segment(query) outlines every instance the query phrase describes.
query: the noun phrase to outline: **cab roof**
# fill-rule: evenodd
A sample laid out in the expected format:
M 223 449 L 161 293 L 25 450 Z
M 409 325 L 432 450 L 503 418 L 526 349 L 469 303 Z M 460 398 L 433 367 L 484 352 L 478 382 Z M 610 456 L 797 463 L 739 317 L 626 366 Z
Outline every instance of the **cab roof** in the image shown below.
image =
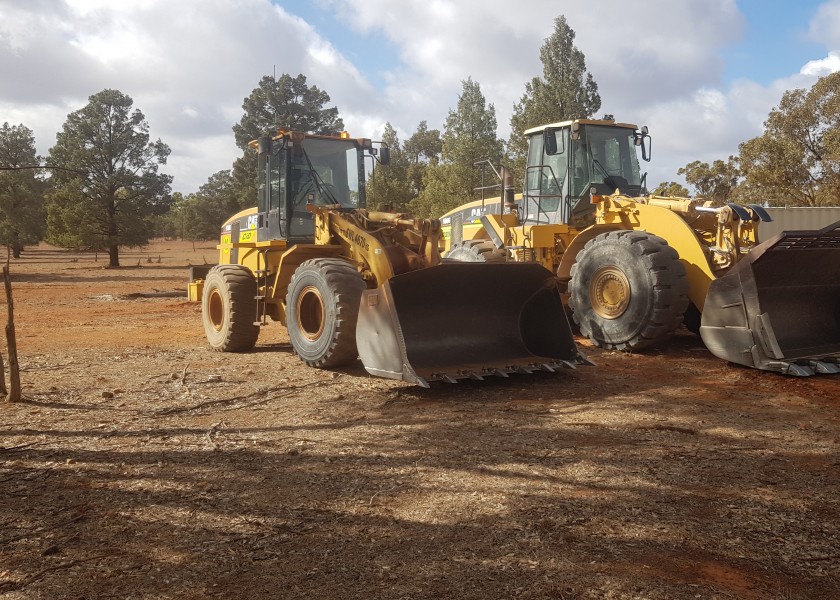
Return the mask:
M 542 125 L 528 129 L 523 133 L 527 136 L 543 132 L 546 128 L 557 129 L 570 128 L 573 124 L 592 125 L 598 125 L 616 127 L 626 128 L 635 130 L 638 129 L 637 125 L 628 123 L 617 123 L 613 120 L 583 119 L 571 120 Z

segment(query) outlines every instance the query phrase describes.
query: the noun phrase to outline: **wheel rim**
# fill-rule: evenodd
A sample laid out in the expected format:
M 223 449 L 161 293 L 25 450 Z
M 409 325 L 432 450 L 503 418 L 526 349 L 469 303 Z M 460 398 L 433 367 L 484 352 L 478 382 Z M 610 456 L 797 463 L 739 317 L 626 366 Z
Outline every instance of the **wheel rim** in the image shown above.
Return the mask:
M 629 281 L 623 271 L 611 265 L 600 268 L 594 275 L 589 285 L 589 298 L 593 310 L 599 317 L 611 320 L 620 317 L 626 310 L 630 302 L 631 291 Z
M 211 292 L 208 303 L 208 317 L 215 331 L 218 332 L 222 329 L 224 322 L 224 301 L 218 289 L 213 289 Z
M 313 341 L 318 339 L 323 332 L 325 320 L 325 308 L 322 296 L 318 289 L 313 286 L 306 286 L 298 296 L 297 303 L 297 325 L 298 329 L 306 339 Z

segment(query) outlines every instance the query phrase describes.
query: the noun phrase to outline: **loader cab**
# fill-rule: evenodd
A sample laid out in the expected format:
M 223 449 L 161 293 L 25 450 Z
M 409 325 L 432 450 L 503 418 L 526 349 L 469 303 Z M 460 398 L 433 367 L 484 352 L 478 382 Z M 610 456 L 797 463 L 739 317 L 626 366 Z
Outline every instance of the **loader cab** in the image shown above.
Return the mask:
M 282 132 L 273 138 L 264 137 L 257 141 L 259 156 L 258 179 L 258 241 L 285 240 L 290 244 L 314 242 L 314 217 L 307 209 L 308 204 L 337 205 L 347 209 L 365 208 L 365 151 L 373 152 L 371 141 L 340 136 L 311 135 L 293 132 Z
M 638 132 L 635 125 L 621 124 L 606 120 L 586 120 L 580 119 L 535 128 L 525 132 L 528 142 L 527 162 L 523 203 L 520 212 L 527 223 L 562 223 L 574 226 L 586 226 L 594 222 L 595 207 L 591 202 L 592 191 L 605 195 L 617 191 L 630 196 L 640 196 L 643 192 L 643 181 L 636 149 L 640 146 L 643 160 L 650 160 L 650 139 L 645 128 Z

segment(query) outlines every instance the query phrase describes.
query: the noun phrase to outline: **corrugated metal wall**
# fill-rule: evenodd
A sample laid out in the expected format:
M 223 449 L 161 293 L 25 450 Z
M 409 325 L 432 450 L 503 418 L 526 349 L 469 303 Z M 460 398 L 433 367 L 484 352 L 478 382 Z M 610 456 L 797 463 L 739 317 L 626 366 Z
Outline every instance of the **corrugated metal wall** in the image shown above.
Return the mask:
M 771 207 L 766 209 L 774 221 L 767 223 L 761 223 L 759 229 L 760 241 L 766 240 L 782 231 L 820 229 L 835 222 L 840 221 L 840 207 Z

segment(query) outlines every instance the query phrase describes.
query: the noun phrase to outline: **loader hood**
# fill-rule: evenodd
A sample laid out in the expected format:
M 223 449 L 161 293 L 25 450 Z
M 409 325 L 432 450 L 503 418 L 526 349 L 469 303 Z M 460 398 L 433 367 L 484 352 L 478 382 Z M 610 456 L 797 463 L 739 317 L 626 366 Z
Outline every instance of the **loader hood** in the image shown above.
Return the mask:
M 820 230 L 783 232 L 756 247 L 724 276 L 712 282 L 706 299 L 701 322 L 700 334 L 705 344 L 713 354 L 726 360 L 755 368 L 802 376 L 818 373 L 840 373 L 840 221 Z
M 430 381 L 440 380 L 453 382 L 465 378 L 481 379 L 485 376 L 573 367 L 577 364 L 589 363 L 576 347 L 553 274 L 537 263 L 478 263 L 448 262 L 436 266 L 395 276 L 377 288 L 363 292 L 356 332 L 359 355 L 367 371 L 374 375 L 398 379 L 427 386 Z

